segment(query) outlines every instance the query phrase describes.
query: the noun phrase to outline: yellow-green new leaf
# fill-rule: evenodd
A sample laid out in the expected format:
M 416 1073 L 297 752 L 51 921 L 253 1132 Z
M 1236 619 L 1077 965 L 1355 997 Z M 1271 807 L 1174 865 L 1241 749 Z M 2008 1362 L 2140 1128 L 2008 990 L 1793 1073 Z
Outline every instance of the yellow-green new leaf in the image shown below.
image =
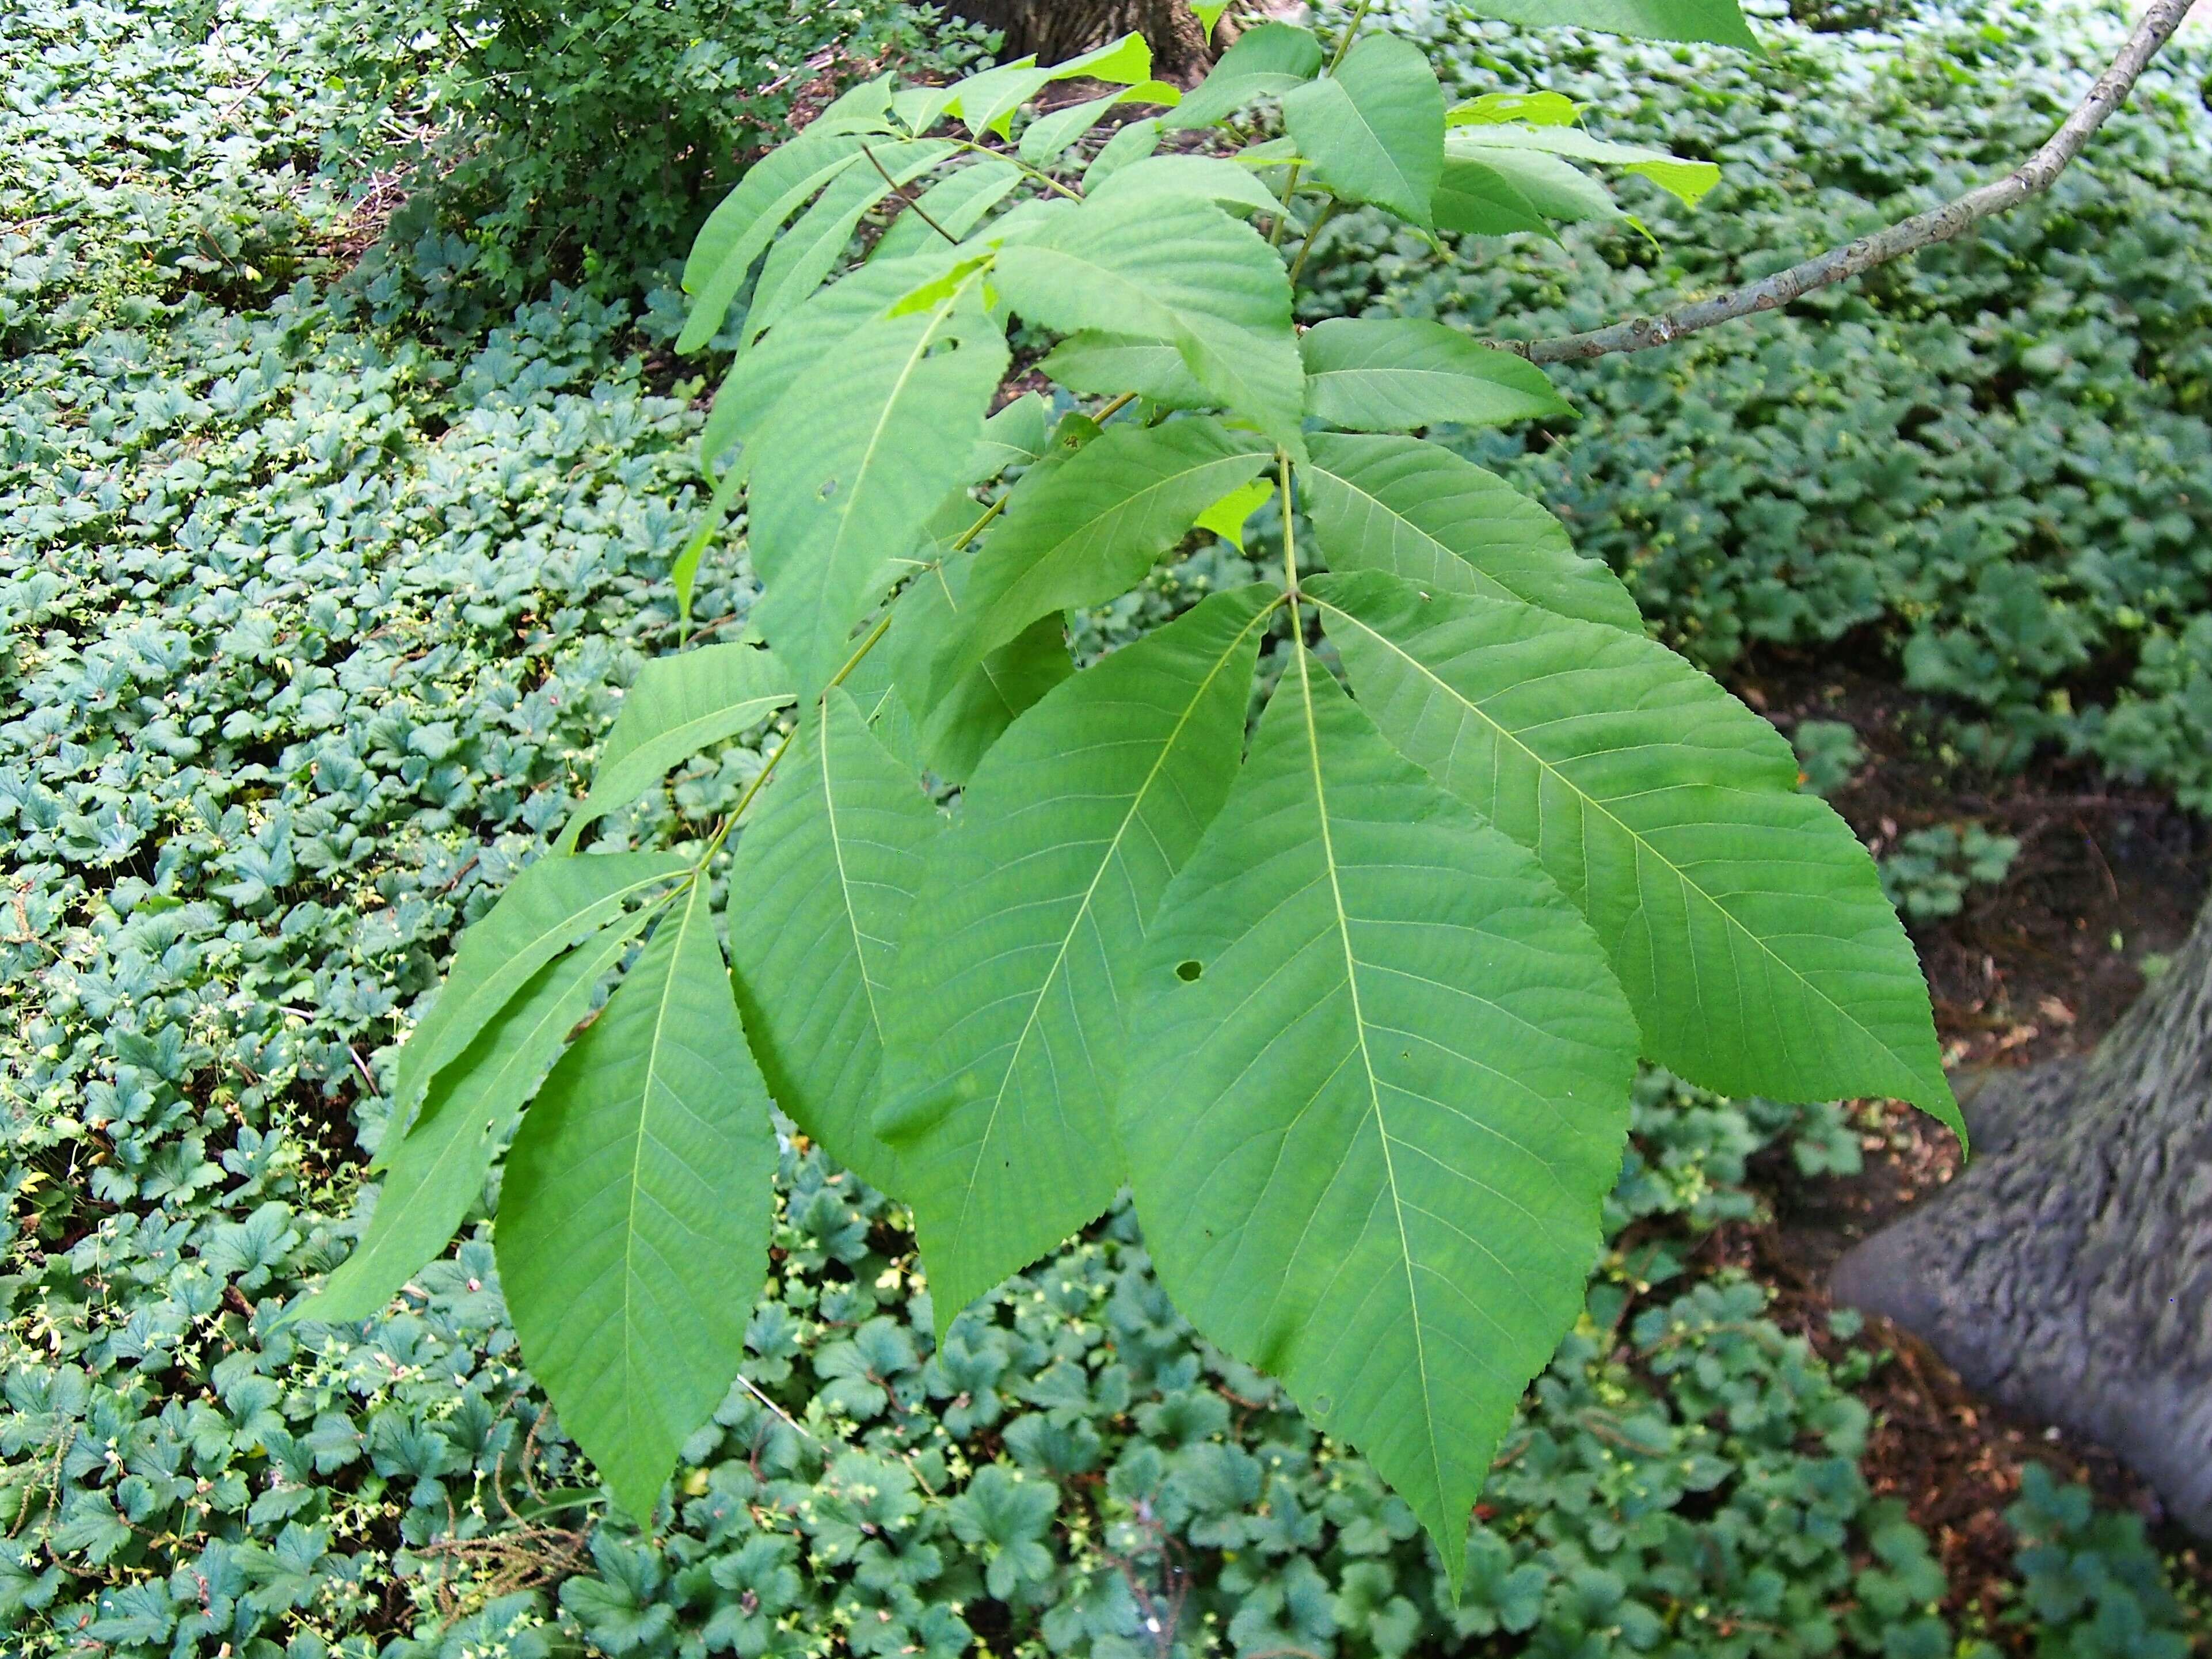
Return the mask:
M 908 1189 L 940 1329 L 966 1305 L 1093 1218 L 1110 1202 L 1122 1179 L 1109 1114 L 1123 1066 L 1122 999 L 1159 896 L 1227 792 L 1241 744 L 1250 676 L 1272 598 L 1258 588 L 1219 595 L 1061 685 L 1013 724 L 975 773 L 954 827 L 933 845 L 894 975 L 878 1132 L 905 1153 Z
M 1280 1377 L 1317 1427 L 1361 1450 L 1430 1531 L 1455 1587 L 1463 1566 L 1468 1516 L 1521 1395 L 1575 1320 L 1601 1241 L 1601 1206 L 1620 1170 L 1634 1056 L 1634 1022 L 1589 927 L 1531 860 L 1395 753 L 1309 653 L 1301 652 L 1270 701 L 1232 794 L 1164 900 L 1144 956 L 1117 1116 L 1146 1245 L 1174 1304 L 1214 1343 Z
M 1281 259 L 1252 228 L 1205 202 L 1138 192 L 1120 199 L 1086 203 L 999 255 L 995 281 L 1005 301 L 1023 317 L 1059 331 L 1095 331 L 1157 339 L 1176 345 L 1196 381 L 1224 408 L 1249 418 L 1293 456 L 1303 456 L 1304 373 L 1291 324 L 1290 288 Z
M 1372 204 L 1425 228 L 1432 222 L 1432 198 L 1441 175 L 1445 131 L 1445 98 L 1423 51 L 1401 36 L 1380 32 L 1361 37 L 1330 73 L 1282 94 L 1284 121 L 1301 153 L 1311 160 L 1316 180 L 1342 199 Z
M 1549 512 L 1497 477 L 1438 446 L 1403 437 L 1314 434 L 1310 463 L 1297 472 L 1302 498 L 1325 562 L 1334 570 L 1387 570 L 1431 591 L 1468 592 L 1522 600 L 1595 623 L 1641 632 L 1642 618 L 1633 598 L 1607 565 L 1576 555 L 1565 529 Z
M 1925 982 L 1909 939 L 1883 895 L 1872 859 L 1826 803 L 1798 790 L 1796 756 L 1772 727 L 1679 657 L 1645 637 L 1475 595 L 1422 592 L 1387 575 L 1316 577 L 1310 587 L 1364 706 L 1398 747 L 1503 831 L 1528 848 L 1589 918 L 1638 1015 L 1647 1054 L 1694 1082 L 1722 1092 L 1801 1101 L 1872 1095 L 1908 1099 L 1964 1135 L 1941 1061 Z
M 525 868 L 504 890 L 492 908 L 465 930 L 439 995 L 400 1049 L 391 1117 L 376 1163 L 389 1165 L 433 1078 L 465 1052 L 483 1029 L 545 964 L 615 920 L 632 902 L 688 870 L 688 862 L 675 854 L 636 852 L 577 857 L 548 855 Z
M 768 653 L 744 644 L 722 644 L 682 652 L 648 660 L 623 698 L 623 706 L 600 752 L 592 787 L 560 837 L 559 850 L 573 853 L 586 827 L 635 800 L 676 764 L 707 747 L 757 726 L 795 696 L 790 676 Z
M 729 888 L 744 900 L 730 933 L 733 980 L 752 1047 L 773 1096 L 799 1127 L 870 1183 L 894 1194 L 903 1189 L 896 1153 L 873 1133 L 869 1123 L 882 1057 L 882 1006 L 898 938 L 920 878 L 923 852 L 944 823 L 912 773 L 901 766 L 872 733 L 846 690 L 834 687 L 809 715 L 793 750 L 739 836 Z
M 1149 427 L 1117 424 L 1066 460 L 1032 472 L 1013 489 L 1003 519 L 984 540 L 962 594 L 958 622 L 939 663 L 934 686 L 938 695 L 1042 615 L 1104 602 L 1131 587 L 1188 532 L 1200 512 L 1227 492 L 1259 474 L 1273 451 L 1267 441 L 1201 416 Z
M 1308 375 L 1308 413 L 1333 425 L 1360 432 L 1396 432 L 1443 423 L 1496 424 L 1573 413 L 1540 368 L 1510 352 L 1480 344 L 1441 323 L 1410 318 L 1362 319 L 1339 317 L 1307 330 L 1299 341 Z
M 550 1394 L 563 1428 L 596 1466 L 623 1510 L 645 1527 L 684 1443 L 726 1395 L 744 1352 L 744 1334 L 767 1266 L 777 1148 L 765 1088 L 747 1048 L 702 880 L 663 921 L 599 1016 L 554 1066 L 507 1154 L 495 1232 L 500 1277 L 526 1364 Z
M 334 1272 L 320 1294 L 295 1304 L 289 1315 L 336 1323 L 368 1318 L 381 1310 L 414 1273 L 441 1251 L 483 1193 L 487 1173 L 520 1114 L 579 1021 L 588 1013 L 599 985 L 616 965 L 650 912 L 641 908 L 616 921 L 580 947 L 542 967 L 459 1056 L 435 1076 L 416 1122 L 389 1152 L 369 1227 L 352 1255 Z

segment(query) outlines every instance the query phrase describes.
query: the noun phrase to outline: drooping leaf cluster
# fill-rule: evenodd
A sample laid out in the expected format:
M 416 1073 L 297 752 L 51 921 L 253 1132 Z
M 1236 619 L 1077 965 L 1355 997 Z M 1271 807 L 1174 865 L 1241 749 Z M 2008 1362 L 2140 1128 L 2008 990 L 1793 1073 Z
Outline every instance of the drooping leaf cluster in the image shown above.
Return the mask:
M 1462 1571 L 1468 1515 L 1514 1405 L 1575 1316 L 1622 1151 L 1638 1054 L 1712 1089 L 1792 1100 L 1894 1095 L 1957 1124 L 1917 962 L 1867 855 L 1768 724 L 1643 633 L 1633 598 L 1537 506 L 1415 431 L 1566 414 L 1541 371 L 1431 322 L 1340 319 L 1297 330 L 1291 288 L 1321 221 L 1345 203 L 1384 209 L 1420 232 L 1540 229 L 1603 187 L 1573 161 L 1631 167 L 1692 200 L 1712 169 L 1593 138 L 1541 95 L 1448 103 L 1423 54 L 1404 40 L 1267 25 L 1243 34 L 1189 95 L 1154 81 L 1135 37 L 1057 67 L 1017 62 L 939 88 L 864 84 L 751 171 L 702 228 L 686 270 L 689 348 L 734 327 L 740 346 L 702 438 L 716 505 L 675 573 L 684 603 L 722 515 L 743 495 L 756 637 L 656 660 L 630 692 L 587 797 L 560 841 L 465 937 L 444 991 L 403 1054 L 376 1223 L 312 1314 L 362 1318 L 450 1233 L 509 1133 L 497 1249 L 522 1352 L 626 1509 L 647 1516 L 686 1437 L 729 1389 L 768 1247 L 773 1103 L 839 1159 L 911 1206 L 939 1323 L 1098 1217 L 1127 1186 L 1163 1284 L 1202 1334 L 1280 1379 L 1316 1425 L 1363 1450 Z M 1078 673 L 1061 617 L 1122 594 L 1201 521 L 1234 527 L 1272 494 L 1284 527 L 1281 580 L 1222 593 Z M 788 728 L 753 788 L 697 854 L 579 852 L 584 832 L 680 760 L 789 708 Z M 1037 367 L 1076 401 L 1055 424 L 1037 393 L 993 410 L 1015 320 L 1055 342 Z M 1014 126 L 1025 104 L 1078 74 L 1118 89 Z M 1157 106 L 1095 147 L 1078 143 L 1124 103 Z M 1270 638 L 1282 669 L 1252 725 L 1254 676 Z M 733 903 L 719 921 L 711 898 L 726 848 Z M 854 260 L 860 228 L 888 212 L 890 225 Z

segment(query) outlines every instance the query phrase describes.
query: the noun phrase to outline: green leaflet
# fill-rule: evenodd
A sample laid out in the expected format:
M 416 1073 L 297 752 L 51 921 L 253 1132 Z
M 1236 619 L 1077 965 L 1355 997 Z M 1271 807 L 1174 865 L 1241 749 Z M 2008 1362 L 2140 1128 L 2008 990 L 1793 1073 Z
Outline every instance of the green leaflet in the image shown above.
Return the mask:
M 1170 128 L 1198 127 L 1221 121 L 1259 98 L 1283 94 L 1321 73 L 1325 52 L 1310 29 L 1271 21 L 1245 32 L 1222 55 L 1205 80 L 1164 119 Z
M 1393 432 L 1443 423 L 1493 424 L 1573 413 L 1540 368 L 1510 352 L 1482 345 L 1441 323 L 1416 319 L 1358 319 L 1340 318 L 1326 321 L 1306 331 L 1299 341 L 1308 377 L 1308 413 L 1333 425 L 1359 431 Z
M 876 654 L 887 659 L 901 705 L 914 722 L 921 763 L 944 782 L 963 783 L 1013 720 L 1074 672 L 1059 614 L 1041 617 L 1013 640 L 1000 647 L 939 696 L 933 690 L 936 657 L 951 629 L 975 556 L 973 549 L 950 555 L 938 568 L 922 573 L 898 596 L 890 630 Z
M 466 928 L 437 998 L 400 1049 L 391 1118 L 376 1166 L 389 1165 L 432 1079 L 469 1047 L 478 1033 L 544 964 L 612 921 L 634 899 L 690 869 L 687 860 L 673 854 L 635 852 L 577 857 L 549 855 L 527 866 L 508 884 L 492 908 Z
M 1515 123 L 1539 126 L 1571 126 L 1578 120 L 1582 106 L 1564 94 L 1550 91 L 1531 92 L 1496 92 L 1485 94 L 1452 106 L 1447 112 L 1447 128 Z
M 553 1068 L 508 1152 L 495 1231 L 497 1267 L 526 1364 L 549 1391 L 564 1429 L 592 1462 L 623 1507 L 644 1527 L 684 1443 L 726 1395 L 744 1350 L 744 1333 L 766 1270 L 777 1150 L 764 1088 L 745 1043 L 702 880 L 662 921 L 599 1018 Z
M 728 884 L 744 902 L 730 933 L 734 986 L 753 1048 L 773 1097 L 799 1127 L 872 1184 L 890 1193 L 903 1188 L 896 1157 L 868 1125 L 882 1055 L 881 1009 L 897 939 L 920 878 L 922 853 L 943 822 L 912 773 L 902 768 L 869 730 L 853 699 L 838 687 L 811 712 L 793 750 L 739 837 Z
M 1161 340 L 1176 345 L 1197 382 L 1229 410 L 1249 417 L 1295 457 L 1303 457 L 1304 375 L 1291 320 L 1291 292 L 1280 258 L 1252 228 L 1205 203 L 1139 193 L 1125 199 L 1089 203 L 1053 222 L 1035 238 L 1002 250 L 995 279 L 1005 301 L 1024 318 L 1064 333 L 1093 330 Z
M 1052 692 L 1012 726 L 976 771 L 955 825 L 932 847 L 910 934 L 894 972 L 878 1133 L 901 1147 L 940 1330 L 967 1304 L 1101 1212 L 1122 1182 L 1109 1113 L 1122 1069 L 1121 1000 L 1158 898 L 1227 792 L 1242 738 L 1248 688 L 1272 596 L 1258 587 L 1212 597 L 1182 618 L 1113 654 Z
M 1013 489 L 1002 521 L 986 537 L 962 593 L 958 623 L 939 657 L 933 689 L 937 696 L 1041 615 L 1104 602 L 1129 588 L 1188 532 L 1200 513 L 1265 467 L 1273 447 L 1256 434 L 1234 432 L 1209 417 L 1197 416 L 1150 428 L 1118 423 L 1064 462 L 1033 471 Z
M 1245 210 L 1272 215 L 1284 211 L 1283 204 L 1258 179 L 1251 169 L 1224 157 L 1197 155 L 1170 154 L 1149 156 L 1115 170 L 1091 192 L 1091 200 L 1103 203 L 1139 198 L 1181 197 L 1206 201 L 1228 210 Z
M 902 186 L 932 169 L 955 150 L 944 141 L 887 142 L 865 147 L 861 159 L 836 177 L 793 226 L 774 238 L 754 289 L 740 334 L 741 346 L 748 348 L 770 326 L 811 297 L 848 247 L 864 216 Z
M 1180 89 L 1167 82 L 1149 80 L 1095 100 L 1055 110 L 1034 120 L 1024 131 L 1018 149 L 1023 160 L 1035 166 L 1047 166 L 1058 161 L 1116 106 L 1131 101 L 1171 107 L 1181 100 Z
M 1632 596 L 1605 564 L 1577 556 L 1563 526 L 1547 511 L 1492 474 L 1436 445 L 1407 438 L 1316 434 L 1311 440 L 1312 460 L 1297 472 L 1302 498 L 1326 561 L 1334 569 L 1384 569 L 1431 590 L 1468 592 L 1521 600 L 1590 621 L 1641 633 L 1643 621 Z
M 1363 35 L 1328 76 L 1297 87 L 1281 96 L 1285 124 L 1302 154 L 1312 161 L 1315 179 L 1344 200 L 1374 204 L 1424 228 L 1431 224 L 1432 199 L 1441 173 L 1445 125 L 1445 96 L 1423 52 L 1412 42 L 1393 33 Z
M 525 1104 L 591 1005 L 600 981 L 617 965 L 650 911 L 642 908 L 617 920 L 580 947 L 542 967 L 459 1056 L 435 1076 L 418 1120 L 390 1154 L 369 1227 L 352 1255 L 331 1274 L 321 1296 L 295 1305 L 292 1314 L 330 1322 L 351 1322 L 377 1315 L 413 1274 L 442 1249 L 483 1192 L 485 1176 Z
M 818 693 L 850 653 L 852 630 L 898 573 L 897 561 L 916 547 L 923 522 L 965 478 L 982 438 L 984 414 L 1009 359 L 1003 333 L 981 307 L 979 280 L 972 276 L 922 308 L 884 315 L 849 335 L 840 352 L 836 373 L 787 394 L 793 417 L 771 420 L 756 446 L 750 498 L 750 550 L 765 589 L 752 614 L 753 623 L 796 675 L 803 696 Z
M 1465 9 L 1473 14 L 1527 27 L 1573 27 L 1662 40 L 1712 43 L 1758 50 L 1758 45 L 1735 0 L 1465 0 Z
M 1082 182 L 1086 191 L 1094 191 L 1122 168 L 1152 154 L 1161 140 L 1164 127 L 1163 118 L 1153 117 L 1133 121 L 1115 131 L 1085 170 Z
M 898 259 L 873 259 L 818 292 L 736 361 L 719 389 L 699 441 L 702 465 L 711 476 L 734 446 L 730 472 L 748 473 L 752 465 L 751 441 L 768 425 L 800 419 L 819 398 L 817 378 L 823 364 L 863 325 L 882 317 L 905 297 L 945 276 L 961 257 L 932 236 L 918 253 Z
M 1085 330 L 1070 336 L 1039 362 L 1038 370 L 1073 391 L 1087 395 L 1112 397 L 1131 390 L 1162 408 L 1194 410 L 1211 406 L 1213 398 L 1196 382 L 1176 347 L 1164 342 Z
M 1625 216 L 1606 185 L 1551 155 L 1527 149 L 1496 148 L 1447 157 L 1447 181 L 1439 190 L 1440 198 L 1448 189 L 1463 192 L 1463 198 L 1480 202 L 1493 215 L 1505 211 L 1515 202 L 1523 203 L 1543 221 L 1566 223 L 1619 221 Z M 1499 234 L 1484 229 L 1477 234 Z
M 1391 749 L 1310 654 L 1302 651 L 1270 701 L 1234 791 L 1159 907 L 1131 1017 L 1132 1067 L 1117 1112 L 1146 1240 L 1165 1290 L 1205 1336 L 1282 1378 L 1316 1426 L 1362 1450 L 1431 1532 L 1455 1588 L 1463 1570 L 1468 1515 L 1522 1393 L 1576 1318 L 1601 1241 L 1601 1203 L 1619 1173 L 1627 1125 L 1635 1024 L 1589 929 L 1527 854 L 1449 797 Z
M 766 652 L 743 643 L 705 647 L 649 659 L 624 697 L 623 706 L 600 752 L 592 786 L 556 843 L 560 853 L 574 853 L 586 827 L 634 801 L 679 761 L 761 723 L 793 697 L 789 674 Z
M 988 212 L 1018 186 L 1024 175 L 1012 162 L 993 156 L 962 168 L 924 190 L 911 206 L 899 213 L 870 252 L 871 260 L 890 260 L 920 252 L 929 245 L 966 237 Z
M 823 186 L 860 160 L 863 137 L 849 134 L 825 134 L 818 137 L 805 136 L 775 150 L 751 168 L 710 215 L 696 239 L 683 276 L 683 287 L 692 297 L 691 309 L 676 345 L 680 353 L 696 352 L 714 338 L 753 264 L 786 220 Z
M 1526 233 L 1553 236 L 1550 222 L 1514 182 L 1492 167 L 1447 155 L 1433 200 L 1434 224 L 1438 230 L 1462 234 L 1498 235 Z
M 1486 160 L 1499 149 L 1534 150 L 1589 161 L 1622 166 L 1628 172 L 1650 179 L 1692 208 L 1720 181 L 1720 167 L 1711 162 L 1682 159 L 1662 151 L 1598 139 L 1577 127 L 1549 124 L 1480 124 L 1451 134 L 1448 151 L 1477 160 Z
M 1797 1101 L 1879 1094 L 1911 1101 L 1965 1137 L 1938 1052 L 1925 983 L 1908 938 L 1885 898 L 1872 860 L 1826 803 L 1798 791 L 1796 756 L 1773 728 L 1680 658 L 1647 638 L 1473 595 L 1423 594 L 1386 575 L 1316 578 L 1310 590 L 1365 706 L 1399 747 L 1508 835 L 1528 847 L 1591 920 L 1637 1012 L 1649 1056 L 1705 1088 Z
M 978 481 L 994 477 L 1012 466 L 1032 465 L 1045 455 L 1053 436 L 1049 403 L 1040 394 L 1032 391 L 1016 398 L 984 422 L 982 446 L 969 470 L 969 476 Z M 958 500 L 971 519 L 978 509 L 963 490 Z

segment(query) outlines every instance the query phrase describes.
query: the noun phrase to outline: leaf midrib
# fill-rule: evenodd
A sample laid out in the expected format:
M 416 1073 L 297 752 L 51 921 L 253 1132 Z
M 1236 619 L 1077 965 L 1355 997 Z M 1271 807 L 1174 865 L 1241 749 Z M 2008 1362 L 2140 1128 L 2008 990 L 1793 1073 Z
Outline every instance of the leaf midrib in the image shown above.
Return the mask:
M 1695 894 L 1778 967 L 1910 1076 L 1915 1068 L 1902 1055 L 1748 927 L 1714 896 L 1611 810 L 1607 803 L 1584 791 L 1553 763 L 1522 741 L 1519 736 L 1427 667 L 1425 664 L 1359 617 L 1316 597 L 1316 606 L 1343 617 L 1407 663 L 1457 705 L 1464 708 L 1597 814 L 1615 825 L 1640 851 L 1646 853 L 1680 882 L 1686 891 Z
M 963 1188 L 961 1211 L 953 1229 L 955 1237 L 963 1235 L 973 1198 L 980 1184 L 974 1173 L 981 1165 L 1023 1048 L 1038 1024 L 1038 1014 L 1066 958 L 1066 953 L 1122 841 L 1207 690 L 1246 638 L 1287 599 L 1285 594 L 1261 608 L 1224 646 L 1188 701 L 1106 847 L 1024 1018 L 1024 1025 L 1011 1050 Z
M 1401 1259 L 1405 1273 L 1422 1397 L 1424 1437 L 1431 1466 L 1431 1480 L 1440 1498 L 1445 1488 L 1436 1437 L 1436 1413 L 1425 1355 L 1425 1341 L 1412 1250 L 1387 1123 L 1383 1115 L 1379 1084 L 1367 1039 L 1367 1029 L 1359 993 L 1357 958 L 1350 936 L 1348 915 L 1341 893 L 1329 819 L 1307 651 L 1296 647 L 1300 680 L 1301 707 L 1306 729 L 1317 817 L 1334 915 L 1344 953 L 1347 988 L 1362 1066 L 1369 1085 L 1370 1099 L 1401 1243 Z

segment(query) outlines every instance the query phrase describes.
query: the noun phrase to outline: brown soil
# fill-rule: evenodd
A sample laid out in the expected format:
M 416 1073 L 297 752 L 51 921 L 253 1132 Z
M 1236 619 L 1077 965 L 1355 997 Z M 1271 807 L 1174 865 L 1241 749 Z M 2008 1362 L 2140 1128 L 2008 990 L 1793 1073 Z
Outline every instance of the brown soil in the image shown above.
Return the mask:
M 1801 719 L 1844 720 L 1856 729 L 1869 761 L 1831 799 L 1878 855 L 1914 828 L 1972 823 L 2021 838 L 2021 849 L 2002 884 L 1971 890 L 1960 915 L 1915 929 L 1948 1061 L 1956 1072 L 2030 1064 L 2090 1049 L 2143 988 L 2142 962 L 2178 947 L 2203 902 L 2212 858 L 2212 830 L 2155 792 L 2115 784 L 2083 765 L 2051 764 L 2009 779 L 1977 775 L 1941 755 L 1934 711 L 1910 692 L 1849 672 L 1783 668 L 1746 674 L 1735 688 L 1788 731 Z M 1933 1541 L 1950 1581 L 1952 1615 L 2002 1640 L 2013 1632 L 1991 1622 L 2012 1594 L 2016 1541 L 2002 1518 L 2030 1459 L 2160 1525 L 2163 1514 L 2154 1494 L 2102 1448 L 1991 1407 L 1920 1340 L 1879 1320 L 1848 1342 L 1828 1332 L 1827 1273 L 1844 1250 L 1958 1172 L 1957 1143 L 1929 1119 L 1893 1102 L 1858 1104 L 1865 1168 L 1859 1176 L 1806 1181 L 1781 1157 L 1758 1173 L 1776 1212 L 1771 1224 L 1722 1229 L 1705 1247 L 1716 1262 L 1741 1267 L 1772 1289 L 1774 1316 L 1839 1361 L 1853 1348 L 1875 1358 L 1875 1370 L 1855 1391 L 1876 1414 L 1864 1470 L 1876 1492 L 1901 1498 Z M 2212 1595 L 2212 1552 L 2177 1533 L 2158 1534 L 2178 1571 Z

